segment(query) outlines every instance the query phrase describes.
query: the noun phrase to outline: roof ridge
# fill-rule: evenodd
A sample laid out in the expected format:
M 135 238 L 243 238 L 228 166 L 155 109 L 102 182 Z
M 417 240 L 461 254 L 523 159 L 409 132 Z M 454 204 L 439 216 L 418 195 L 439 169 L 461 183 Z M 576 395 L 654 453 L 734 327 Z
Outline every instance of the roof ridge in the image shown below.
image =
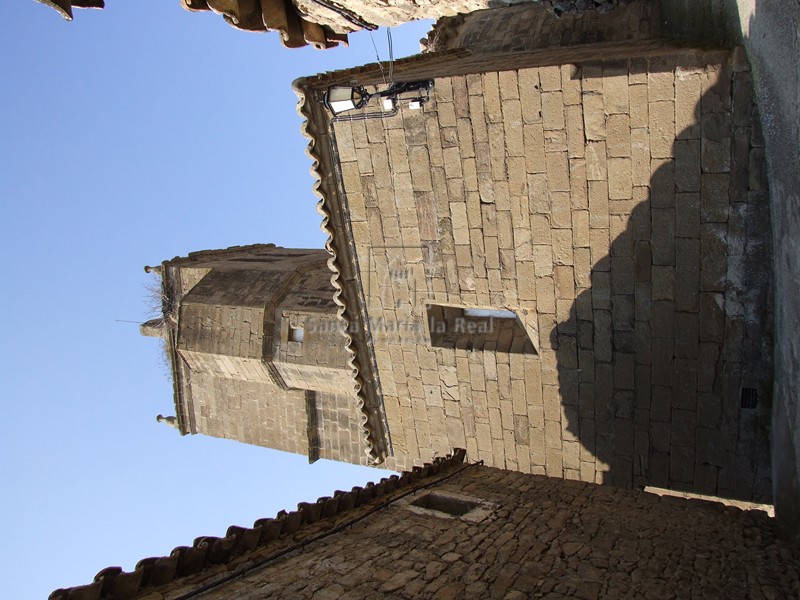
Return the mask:
M 457 448 L 445 457 L 438 457 L 421 467 L 417 466 L 399 476 L 395 474 L 381 479 L 378 483 L 370 482 L 363 486 L 357 486 L 348 491 L 336 490 L 332 496 L 322 496 L 313 503 L 300 502 L 296 511 L 281 511 L 273 518 L 257 519 L 251 528 L 233 525 L 228 528 L 225 537 L 201 536 L 194 540 L 192 546 L 178 546 L 167 556 L 145 558 L 139 561 L 132 572 L 125 572 L 119 567 L 113 566 L 101 569 L 90 584 L 54 590 L 48 600 L 119 600 L 135 598 L 140 594 L 189 576 L 196 575 L 214 566 L 224 565 L 258 550 L 263 550 L 270 544 L 294 535 L 304 527 L 326 519 L 332 519 L 356 508 L 364 506 L 401 488 L 409 486 L 418 490 L 420 480 L 448 471 L 464 461 L 467 452 L 463 449 Z

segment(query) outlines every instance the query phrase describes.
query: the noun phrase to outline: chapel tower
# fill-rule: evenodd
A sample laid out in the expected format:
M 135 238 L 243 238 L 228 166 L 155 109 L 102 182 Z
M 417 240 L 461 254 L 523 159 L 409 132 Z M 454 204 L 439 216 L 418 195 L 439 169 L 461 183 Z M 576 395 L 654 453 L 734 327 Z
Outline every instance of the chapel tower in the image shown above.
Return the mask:
M 283 249 L 270 243 L 193 253 L 144 270 L 161 275 L 162 316 L 141 325 L 142 335 L 163 337 L 173 377 L 176 416 L 171 421 L 182 434 L 201 433 L 308 455 L 311 462 L 321 457 L 360 463 L 365 457 L 361 440 L 346 343 L 334 300 L 335 292 L 326 262 L 328 255 L 323 249 Z

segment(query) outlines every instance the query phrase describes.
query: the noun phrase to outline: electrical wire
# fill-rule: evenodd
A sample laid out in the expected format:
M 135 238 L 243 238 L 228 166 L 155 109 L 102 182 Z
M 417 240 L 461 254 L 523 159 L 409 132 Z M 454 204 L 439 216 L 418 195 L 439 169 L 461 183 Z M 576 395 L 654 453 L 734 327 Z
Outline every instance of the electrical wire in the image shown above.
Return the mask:
M 387 27 L 386 29 L 388 52 L 388 79 L 384 69 L 383 62 L 380 57 L 379 53 L 372 31 L 369 32 L 371 41 L 376 55 L 376 60 L 381 72 L 382 79 L 385 86 L 388 86 L 394 83 L 393 74 L 394 61 L 393 42 L 391 28 Z
M 373 36 L 372 31 L 369 31 L 370 38 L 376 55 L 376 60 L 381 72 L 382 79 L 385 86 L 388 85 L 387 80 L 382 62 L 380 58 L 377 46 Z
M 389 56 L 388 71 L 389 69 L 389 84 L 394 84 L 393 75 L 394 58 L 393 53 L 393 41 L 392 37 L 391 28 L 387 28 L 387 40 Z

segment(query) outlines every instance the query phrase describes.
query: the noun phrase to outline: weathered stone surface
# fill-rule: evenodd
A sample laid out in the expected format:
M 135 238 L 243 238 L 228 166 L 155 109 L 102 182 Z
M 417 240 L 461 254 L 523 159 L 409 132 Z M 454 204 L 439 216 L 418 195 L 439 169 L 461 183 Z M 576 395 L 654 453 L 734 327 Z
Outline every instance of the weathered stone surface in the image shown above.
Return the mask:
M 743 324 L 744 309 L 764 306 L 769 295 L 740 293 L 754 281 L 743 266 L 743 249 L 757 246 L 769 223 L 744 219 L 751 212 L 731 209 L 721 148 L 730 125 L 730 86 L 706 87 L 705 64 L 726 59 L 723 54 L 694 51 L 639 60 L 600 55 L 589 61 L 571 61 L 565 49 L 562 65 L 542 68 L 503 63 L 477 74 L 446 76 L 448 65 L 441 64 L 433 101 L 424 107 L 424 139 L 418 113 L 405 110 L 387 125 L 334 123 L 357 148 L 343 165 L 342 178 L 357 251 L 357 279 L 365 291 L 364 313 L 383 320 L 373 333 L 374 354 L 394 448 L 393 465 L 415 465 L 461 441 L 485 464 L 631 486 L 657 482 L 681 487 L 708 486 L 710 479 L 689 453 L 701 422 L 675 418 L 690 429 L 675 440 L 653 432 L 653 423 L 673 423 L 673 411 L 697 409 L 699 393 L 719 396 L 735 387 L 727 374 L 747 339 L 759 339 L 766 321 Z M 499 352 L 480 334 L 459 347 L 433 348 L 424 319 L 431 303 L 454 308 L 497 308 L 515 311 L 538 353 Z M 747 163 L 748 198 L 763 185 L 756 168 L 740 159 L 736 164 L 739 185 Z M 745 448 L 762 458 L 744 469 L 754 476 L 764 463 L 760 442 L 741 436 Z M 730 460 L 723 455 L 724 468 L 736 469 L 738 432 L 734 432 Z M 703 113 L 701 95 L 714 93 L 718 99 Z M 453 66 L 478 68 L 455 57 Z M 365 139 L 372 161 L 361 153 Z
M 665 496 L 471 465 L 455 476 L 406 498 L 395 499 L 403 490 L 376 500 L 390 505 L 360 520 L 348 522 L 372 509 L 372 503 L 315 526 L 288 543 L 302 542 L 337 525 L 349 526 L 205 592 L 211 599 L 236 597 L 243 600 L 290 595 L 303 598 L 380 597 L 452 599 L 496 595 L 514 600 L 556 593 L 589 600 L 608 593 L 646 597 L 656 594 L 706 597 L 710 590 L 763 590 L 767 581 L 775 597 L 793 597 L 800 575 L 798 549 L 782 537 L 773 521 L 760 511 L 744 511 L 717 503 Z M 697 461 L 716 458 L 707 453 L 708 445 L 678 446 L 663 422 L 652 430 L 652 453 L 648 464 L 656 479 L 678 483 L 697 476 L 715 488 L 717 479 Z M 458 495 L 485 504 L 485 518 L 454 517 L 436 510 L 413 510 L 410 501 L 429 493 Z M 176 582 L 158 590 L 177 597 L 206 582 L 196 576 L 191 583 Z M 275 546 L 256 551 L 255 558 L 275 552 Z M 703 428 L 699 440 L 714 433 Z M 673 575 L 687 568 L 685 578 Z M 688 413 L 673 418 L 692 420 Z M 667 470 L 666 456 L 673 457 Z
M 178 398 L 183 431 L 211 435 L 307 455 L 314 460 L 321 457 L 363 464 L 367 450 L 362 436 L 357 407 L 351 400 L 352 382 L 346 349 L 340 342 L 341 333 L 325 251 L 284 249 L 264 244 L 197 253 L 170 261 L 171 305 L 182 315 L 174 351 L 188 367 L 173 373 L 190 393 L 191 403 L 185 395 Z M 271 319 L 264 307 L 276 294 L 280 298 L 273 311 Z M 301 343 L 291 337 L 291 329 L 304 332 Z M 355 210 L 366 217 L 366 206 Z M 301 389 L 316 390 L 310 395 Z

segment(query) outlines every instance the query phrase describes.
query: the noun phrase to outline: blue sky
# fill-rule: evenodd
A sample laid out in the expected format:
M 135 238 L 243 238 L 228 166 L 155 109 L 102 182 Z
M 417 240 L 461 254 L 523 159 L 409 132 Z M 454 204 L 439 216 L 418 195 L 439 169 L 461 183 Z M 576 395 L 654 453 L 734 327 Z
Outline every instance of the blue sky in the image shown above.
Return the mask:
M 249 525 L 256 519 L 386 474 L 324 461 L 308 466 L 306 458 L 202 436 L 181 436 L 154 421 L 156 413 L 173 414 L 170 383 L 159 359 L 158 341 L 140 337 L 136 323 L 148 318 L 144 266 L 191 251 L 268 241 L 289 247 L 321 247 L 323 243 L 291 82 L 298 76 L 375 61 L 375 52 L 368 32 L 352 35 L 350 48 L 325 51 L 282 49 L 276 36 L 235 31 L 215 15 L 185 13 L 177 0 L 110 0 L 105 11 L 75 10 L 75 22 L 65 22 L 56 12 L 30 0 L 5 6 L 0 24 L 0 257 L 4 277 L 0 305 L 5 321 L 0 344 L 4 430 L 0 442 L 3 489 L 0 501 L 2 598 L 42 598 L 55 588 L 88 583 L 99 569 L 115 564 L 131 570 L 142 557 L 162 555 L 200 535 L 223 535 L 229 524 Z M 419 23 L 392 30 L 396 57 L 414 53 L 429 24 Z M 373 33 L 382 60 L 387 58 L 386 32 Z

